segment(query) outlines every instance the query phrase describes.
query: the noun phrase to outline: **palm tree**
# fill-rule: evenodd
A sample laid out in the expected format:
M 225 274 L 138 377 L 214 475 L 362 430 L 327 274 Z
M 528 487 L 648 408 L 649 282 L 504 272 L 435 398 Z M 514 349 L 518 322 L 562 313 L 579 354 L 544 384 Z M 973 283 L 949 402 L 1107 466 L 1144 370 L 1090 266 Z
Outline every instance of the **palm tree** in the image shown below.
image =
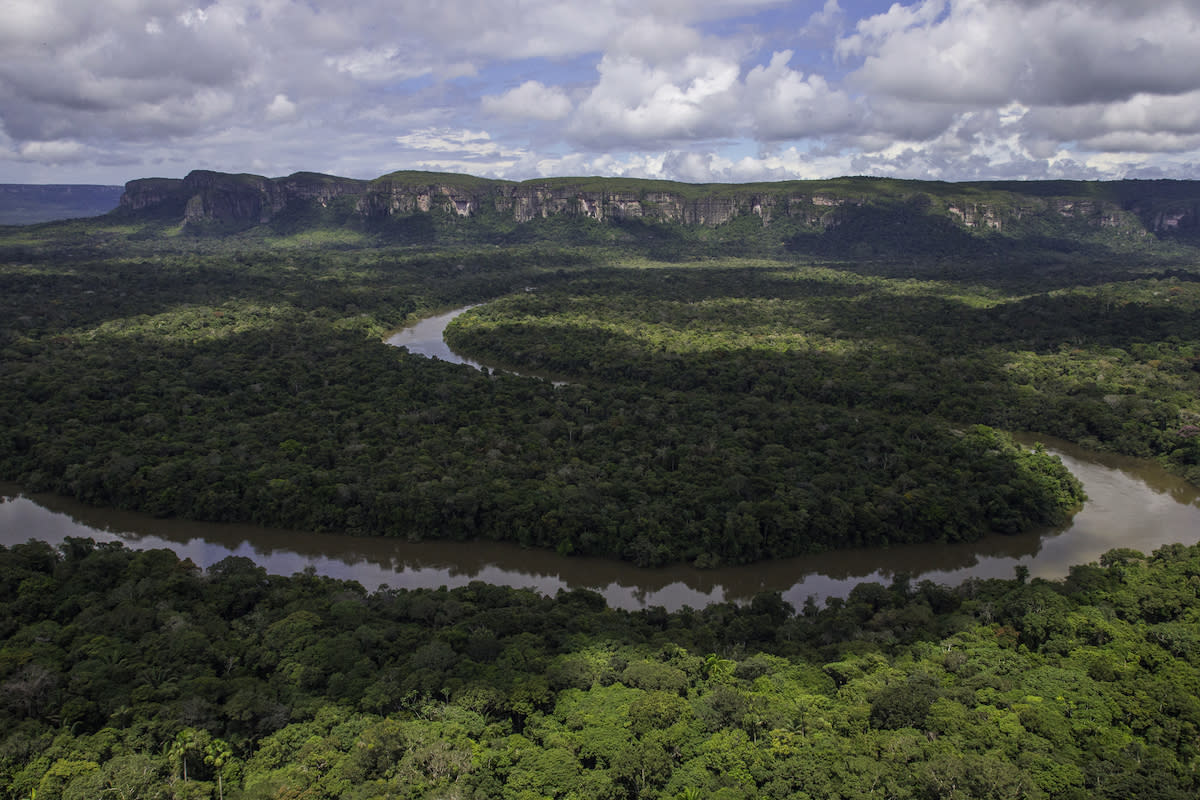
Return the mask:
M 221 769 L 233 755 L 230 745 L 222 739 L 213 739 L 205 746 L 205 763 L 212 766 L 218 779 L 219 800 L 223 800 L 223 782 Z

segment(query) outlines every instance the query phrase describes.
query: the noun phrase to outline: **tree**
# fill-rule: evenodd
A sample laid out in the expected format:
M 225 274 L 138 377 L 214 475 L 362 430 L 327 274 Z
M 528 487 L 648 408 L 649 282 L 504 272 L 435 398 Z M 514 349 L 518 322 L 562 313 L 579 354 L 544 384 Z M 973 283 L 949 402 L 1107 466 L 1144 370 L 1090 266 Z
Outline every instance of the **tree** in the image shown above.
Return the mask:
M 204 763 L 211 766 L 217 777 L 219 798 L 223 800 L 223 776 L 224 768 L 232 758 L 232 749 L 228 743 L 221 739 L 213 738 L 204 747 Z
M 207 731 L 188 727 L 181 730 L 167 746 L 167 756 L 176 766 L 177 774 L 181 776 L 185 784 L 189 779 L 188 768 L 189 760 L 198 759 L 201 763 L 205 763 L 208 751 L 212 744 L 212 737 Z

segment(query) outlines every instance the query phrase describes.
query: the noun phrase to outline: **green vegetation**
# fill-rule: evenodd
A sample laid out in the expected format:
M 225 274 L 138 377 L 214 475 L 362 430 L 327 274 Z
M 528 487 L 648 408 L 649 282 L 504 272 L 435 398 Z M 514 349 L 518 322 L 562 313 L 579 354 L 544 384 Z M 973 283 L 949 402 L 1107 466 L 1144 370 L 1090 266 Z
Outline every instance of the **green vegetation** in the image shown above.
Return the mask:
M 541 291 L 502 298 L 458 317 L 446 333 L 455 347 L 520 369 L 545 370 L 571 380 L 634 381 L 695 397 L 697 402 L 733 408 L 747 395 L 771 407 L 770 417 L 777 420 L 794 411 L 818 420 L 818 408 L 884 416 L 874 427 L 885 429 L 888 421 L 973 421 L 1009 430 L 1040 431 L 1091 447 L 1161 459 L 1177 472 L 1200 484 L 1200 452 L 1196 435 L 1200 417 L 1200 285 L 1195 272 L 1094 264 L 1042 275 L 980 268 L 971 280 L 924 280 L 851 272 L 840 266 L 803 267 L 760 261 L 739 261 L 684 268 L 606 270 Z M 897 457 L 907 448 L 892 441 L 874 458 Z M 1086 273 L 1087 286 L 1071 286 Z M 954 432 L 953 424 L 933 429 Z
M 1196 636 L 1200 547 L 1171 546 L 1150 556 L 1116 550 L 1061 582 L 978 580 L 954 589 L 923 583 L 863 584 L 822 610 L 811 603 L 798 615 L 776 595 L 761 595 L 745 606 L 715 605 L 702 610 L 621 612 L 585 590 L 549 597 L 477 583 L 451 591 L 376 591 L 307 574 L 274 578 L 244 559 L 228 558 L 203 574 L 167 551 L 131 552 L 117 545 L 70 539 L 57 551 L 37 542 L 0 550 L 0 722 L 0 794 L 9 798 L 229 798 L 741 798 L 1193 798 L 1200 789 L 1200 639 Z
M 407 170 L 402 170 L 387 174 L 375 179 L 371 183 L 387 183 L 418 186 L 425 186 L 436 185 L 468 189 L 476 189 L 499 185 L 510 185 L 512 182 L 477 177 L 465 174 Z M 298 175 L 308 175 L 311 173 L 301 173 Z
M 488 537 L 586 555 L 613 555 L 646 565 L 685 560 L 709 566 L 864 544 L 973 539 L 990 530 L 1011 531 L 1062 521 L 1081 499 L 1079 486 L 1049 454 L 1023 452 L 972 415 L 938 408 L 935 392 L 898 372 L 923 369 L 917 349 L 895 361 L 881 331 L 808 337 L 805 310 L 791 299 L 816 291 L 849 300 L 865 285 L 887 292 L 964 294 L 948 284 L 910 285 L 837 271 L 747 262 L 671 267 L 643 262 L 624 267 L 611 252 L 532 248 L 426 252 L 381 248 L 298 248 L 243 249 L 253 239 L 139 238 L 124 220 L 114 229 L 74 227 L 55 239 L 12 244 L 0 282 L 9 327 L 2 342 L 0 474 L 30 489 L 63 492 L 92 503 L 206 520 L 241 521 L 314 530 L 457 539 Z M 505 332 L 492 346 L 553 352 L 540 365 L 572 376 L 566 386 L 409 357 L 381 343 L 384 333 L 429 310 L 504 295 L 495 314 L 533 304 L 539 317 Z M 653 322 L 561 321 L 545 306 L 582 292 L 633 315 L 644 292 Z M 666 308 L 705 309 L 680 340 Z M 529 360 L 505 348 L 501 360 Z
M 1087 254 L 1095 260 L 1133 254 L 1178 253 L 1195 244 L 1199 226 L 1200 182 L 1180 181 L 946 183 L 854 177 L 829 180 L 744 184 L 693 184 L 620 178 L 548 178 L 515 183 L 455 174 L 402 171 L 367 182 L 305 172 L 278 179 L 197 171 L 180 180 L 142 179 L 128 184 L 125 216 L 172 221 L 194 235 L 216 236 L 316 226 L 366 234 L 386 243 L 504 245 L 551 240 L 563 244 L 632 246 L 666 261 L 751 253 L 776 257 L 791 253 L 862 259 L 970 257 L 1026 262 L 1031 258 Z
M 690 187 L 601 179 L 547 181 L 541 188 L 429 173 L 397 173 L 370 184 L 394 194 L 359 194 L 368 183 L 303 172 L 282 180 L 195 172 L 183 181 L 138 181 L 134 203 L 105 218 L 8 231 L 0 244 L 0 477 L 98 504 L 198 519 L 403 537 L 507 540 L 569 554 L 618 556 L 644 566 L 683 561 L 710 567 L 868 544 L 963 540 L 1063 522 L 1082 499 L 1079 484 L 1048 453 L 1015 448 L 1004 431 L 1033 430 L 1098 448 L 1154 458 L 1200 483 L 1200 290 L 1186 209 L 1191 183 L 956 185 L 859 178 L 733 187 Z M 460 348 L 498 363 L 564 377 L 564 386 L 411 357 L 383 344 L 384 334 L 435 310 L 484 301 L 447 333 Z M 582 208 L 623 191 L 649 205 L 687 200 L 687 212 L 725 223 L 681 224 L 660 215 L 589 218 Z M 775 204 L 733 214 L 755 191 Z M 1151 215 L 1166 233 L 1151 237 L 1137 215 Z M 528 222 L 500 201 L 530 203 Z M 368 212 L 383 197 L 395 213 Z
M 1020 450 L 1004 431 L 1035 430 L 1095 447 L 1154 458 L 1200 483 L 1200 283 L 1189 184 L 949 185 L 850 178 L 821 185 L 770 185 L 775 204 L 713 224 L 669 224 L 664 217 L 533 213 L 528 221 L 471 196 L 400 213 L 363 211 L 377 199 L 332 176 L 292 175 L 312 196 L 298 201 L 259 177 L 204 174 L 141 184 L 143 207 L 95 220 L 0 231 L 0 477 L 95 503 L 168 515 L 414 538 L 503 539 L 570 553 L 615 555 L 647 566 L 681 560 L 711 566 L 862 544 L 960 540 L 1064 520 L 1081 500 L 1079 484 L 1044 449 Z M 238 558 L 201 572 L 172 555 L 69 539 L 59 550 L 34 542 L 0 550 L 0 793 L 9 798 L 681 798 L 1193 798 L 1200 787 L 1200 650 L 1196 633 L 1200 547 L 1114 552 L 1057 583 L 1035 580 L 862 584 L 845 599 L 795 612 L 776 594 L 699 610 L 618 612 L 583 590 L 550 598 L 478 583 L 451 591 L 375 591 L 306 573 L 276 578 Z M 563 385 L 416 357 L 383 344 L 386 333 L 435 310 L 488 301 L 453 324 L 448 336 L 475 355 L 563 377 Z M 643 212 L 677 188 L 700 216 L 761 187 L 678 187 L 599 181 L 597 191 L 637 191 Z M 371 184 L 441 185 L 465 192 L 500 192 L 495 181 L 402 173 Z M 578 212 L 587 197 L 551 197 Z

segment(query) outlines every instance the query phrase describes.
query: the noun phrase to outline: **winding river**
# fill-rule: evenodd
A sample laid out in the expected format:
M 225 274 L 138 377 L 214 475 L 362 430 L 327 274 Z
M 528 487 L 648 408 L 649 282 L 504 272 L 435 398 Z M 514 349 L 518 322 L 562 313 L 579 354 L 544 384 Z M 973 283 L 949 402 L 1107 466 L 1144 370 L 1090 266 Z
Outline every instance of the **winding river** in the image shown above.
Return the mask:
M 167 548 L 205 568 L 230 555 L 249 557 L 272 573 L 291 574 L 310 567 L 329 577 L 356 580 L 370 590 L 383 585 L 399 588 L 456 587 L 476 581 L 533 589 L 550 595 L 561 589 L 586 588 L 601 593 L 610 605 L 630 609 L 659 605 L 671 610 L 723 601 L 745 601 L 760 591 L 778 591 L 797 608 L 809 597 L 843 596 L 864 580 L 889 583 L 896 574 L 952 585 L 969 578 L 1011 577 L 1018 565 L 1026 566 L 1034 577 L 1064 577 L 1072 565 L 1094 561 L 1111 548 L 1128 547 L 1148 553 L 1164 544 L 1200 542 L 1200 489 L 1144 460 L 1090 452 L 1048 437 L 1038 437 L 1083 483 L 1090 499 L 1068 526 L 1011 536 L 994 535 L 970 544 L 931 544 L 837 552 L 738 567 L 702 571 L 684 565 L 644 570 L 616 560 L 570 558 L 502 543 L 405 542 L 391 539 L 316 534 L 248 526 L 189 522 L 94 508 L 57 496 L 25 495 L 14 485 L 0 483 L 0 544 L 11 545 L 35 538 L 57 545 L 70 536 L 122 542 L 137 548 Z M 441 331 L 461 309 L 430 319 L 387 340 L 412 352 L 470 364 L 441 341 Z M 1032 435 L 1019 439 L 1032 445 Z

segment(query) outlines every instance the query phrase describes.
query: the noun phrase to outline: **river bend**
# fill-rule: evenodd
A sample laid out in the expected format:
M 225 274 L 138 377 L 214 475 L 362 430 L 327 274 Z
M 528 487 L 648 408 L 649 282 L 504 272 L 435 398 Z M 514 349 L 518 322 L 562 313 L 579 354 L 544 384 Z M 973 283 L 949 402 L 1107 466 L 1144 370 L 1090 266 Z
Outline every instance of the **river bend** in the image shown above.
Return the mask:
M 205 568 L 228 556 L 245 556 L 275 574 L 292 574 L 311 567 L 324 576 L 357 581 L 368 589 L 457 587 L 476 581 L 533 589 L 548 594 L 581 587 L 601 593 L 612 606 L 631 609 L 660 605 L 670 610 L 730 600 L 744 601 L 761 591 L 778 591 L 797 608 L 811 595 L 820 601 L 832 596 L 845 597 L 858 582 L 874 581 L 887 584 L 898 574 L 955 586 L 968 578 L 1008 578 L 1022 565 L 1035 577 L 1060 578 L 1074 565 L 1094 561 L 1111 548 L 1126 547 L 1148 553 L 1170 543 L 1193 544 L 1200 540 L 1200 490 L 1149 461 L 1089 452 L 1065 442 L 1037 436 L 1082 482 L 1090 499 L 1067 526 L 1011 536 L 992 535 L 974 543 L 913 545 L 845 551 L 703 571 L 682 565 L 645 570 L 617 560 L 570 558 L 501 542 L 409 542 L 381 537 L 358 537 L 288 531 L 245 525 L 198 523 L 95 508 L 59 496 L 25 495 L 13 484 L 0 484 L 0 544 L 11 545 L 35 538 L 57 545 L 68 537 L 88 537 L 102 541 L 121 541 L 134 548 L 167 548 Z M 452 352 L 440 336 L 446 324 L 465 308 L 429 319 L 388 340 L 415 353 L 482 367 Z M 1022 436 L 1018 440 L 1030 447 L 1036 437 Z

